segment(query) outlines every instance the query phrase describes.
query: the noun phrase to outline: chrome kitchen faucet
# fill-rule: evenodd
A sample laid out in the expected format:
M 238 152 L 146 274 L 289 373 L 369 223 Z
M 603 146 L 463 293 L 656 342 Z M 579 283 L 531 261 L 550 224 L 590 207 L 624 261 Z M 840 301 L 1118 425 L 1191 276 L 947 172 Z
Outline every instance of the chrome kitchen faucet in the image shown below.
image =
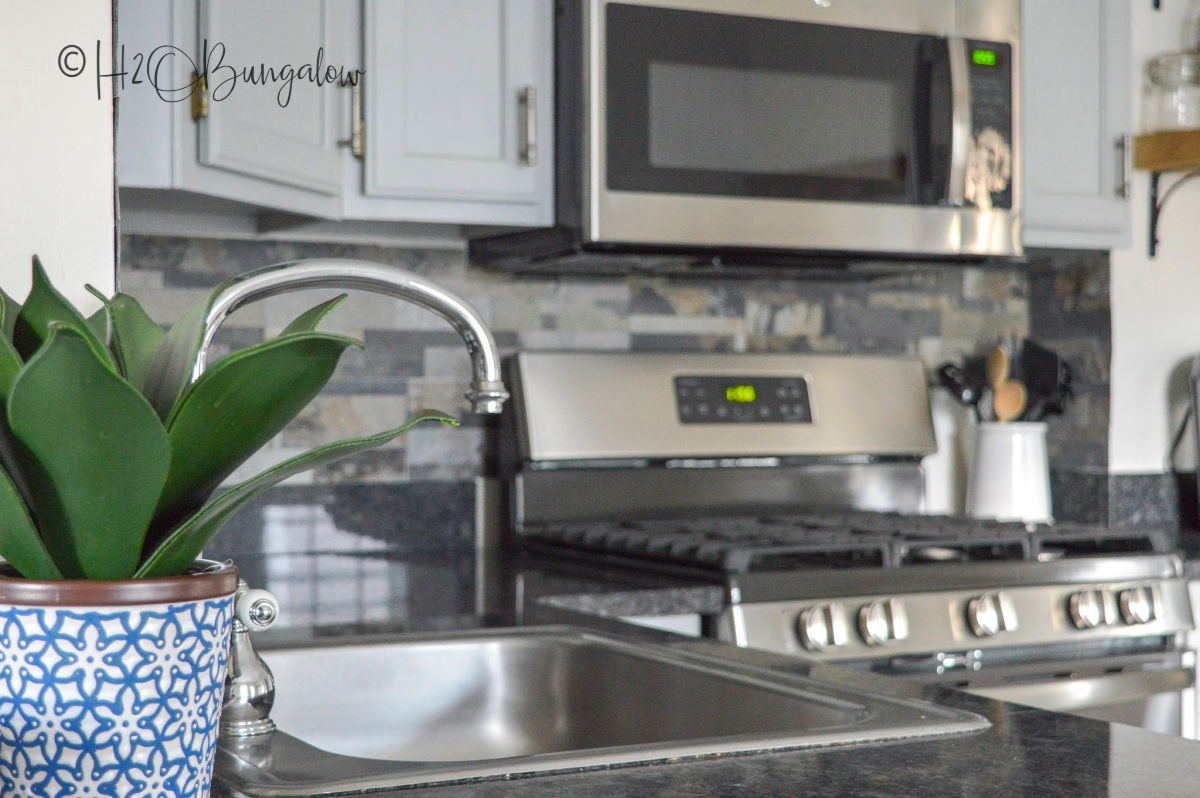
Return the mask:
M 383 294 L 408 301 L 427 309 L 447 320 L 458 332 L 466 344 L 473 366 L 473 381 L 466 394 L 475 413 L 499 414 L 508 395 L 500 378 L 500 357 L 493 337 L 475 310 L 453 293 L 418 275 L 389 266 L 351 259 L 312 259 L 277 264 L 236 277 L 216 296 L 206 318 L 202 342 L 192 369 L 191 380 L 197 379 L 205 368 L 208 349 L 221 323 L 235 310 L 258 299 L 308 288 L 354 289 Z
M 235 277 L 216 295 L 205 319 L 201 343 L 190 375 L 194 382 L 205 370 L 207 353 L 219 326 L 235 310 L 259 299 L 307 288 L 355 289 L 388 295 L 422 306 L 447 320 L 463 338 L 471 358 L 474 377 L 466 395 L 475 413 L 499 414 L 508 395 L 500 376 L 500 357 L 493 337 L 475 310 L 458 296 L 420 276 L 385 265 L 349 259 L 315 259 L 281 263 Z M 248 631 L 267 628 L 277 615 L 273 598 L 261 591 L 248 591 L 243 582 L 238 591 L 239 622 L 235 624 L 222 707 L 221 735 L 223 739 L 251 738 L 270 733 L 275 727 L 268 717 L 274 697 L 274 677 L 250 644 Z M 254 617 L 254 610 L 246 607 L 270 607 L 269 619 Z

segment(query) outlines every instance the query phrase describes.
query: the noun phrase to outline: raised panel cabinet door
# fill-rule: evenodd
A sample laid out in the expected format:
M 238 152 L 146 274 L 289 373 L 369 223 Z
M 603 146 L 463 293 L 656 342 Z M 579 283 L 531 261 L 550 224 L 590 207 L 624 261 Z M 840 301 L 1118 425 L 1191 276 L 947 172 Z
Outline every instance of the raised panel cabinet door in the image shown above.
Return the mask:
M 1024 243 L 1028 246 L 1047 246 L 1107 249 L 1128 243 L 1130 227 L 1129 202 L 1118 193 L 1124 178 L 1117 141 L 1130 128 L 1130 8 L 1126 0 L 1022 0 L 1022 79 L 1024 170 Z
M 198 3 L 197 52 L 207 61 L 208 99 L 207 117 L 198 120 L 198 158 L 204 165 L 329 195 L 341 194 L 341 154 L 338 148 L 338 116 L 349 89 L 341 85 L 361 65 L 344 60 L 339 27 L 347 6 L 343 0 L 209 0 Z
M 553 153 L 544 139 L 553 102 L 551 86 L 539 85 L 550 57 L 550 41 L 541 41 L 548 27 L 537 15 L 553 13 L 544 0 L 367 0 L 364 11 L 366 138 L 363 190 L 368 197 L 405 199 L 517 203 L 539 202 L 542 170 L 551 168 Z M 527 152 L 531 139 L 542 151 Z

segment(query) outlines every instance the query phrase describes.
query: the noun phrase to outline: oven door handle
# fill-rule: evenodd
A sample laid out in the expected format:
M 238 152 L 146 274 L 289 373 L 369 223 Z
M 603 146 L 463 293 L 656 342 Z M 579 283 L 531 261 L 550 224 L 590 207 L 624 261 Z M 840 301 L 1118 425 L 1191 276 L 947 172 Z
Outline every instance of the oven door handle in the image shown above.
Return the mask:
M 1156 695 L 1184 690 L 1195 684 L 1195 671 L 1188 666 L 1162 670 L 1145 670 L 1116 673 L 1093 677 L 1070 678 L 1039 682 L 975 688 L 969 688 L 968 692 L 980 696 L 1057 711 L 1069 711 L 1120 704 L 1145 699 Z

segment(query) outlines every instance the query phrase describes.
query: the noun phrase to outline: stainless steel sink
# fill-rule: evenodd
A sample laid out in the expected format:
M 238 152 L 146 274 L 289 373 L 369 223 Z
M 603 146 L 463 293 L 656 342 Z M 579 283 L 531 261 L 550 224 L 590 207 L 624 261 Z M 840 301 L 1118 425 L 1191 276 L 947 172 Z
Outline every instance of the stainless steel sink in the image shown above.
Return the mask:
M 216 775 L 242 794 L 252 796 L 330 795 L 382 788 L 713 754 L 870 742 L 973 731 L 989 725 L 982 717 L 935 705 L 846 690 L 705 655 L 694 654 L 563 627 L 546 627 L 429 637 L 374 644 L 267 650 L 262 653 L 277 678 L 274 717 L 280 731 L 263 738 L 221 745 Z

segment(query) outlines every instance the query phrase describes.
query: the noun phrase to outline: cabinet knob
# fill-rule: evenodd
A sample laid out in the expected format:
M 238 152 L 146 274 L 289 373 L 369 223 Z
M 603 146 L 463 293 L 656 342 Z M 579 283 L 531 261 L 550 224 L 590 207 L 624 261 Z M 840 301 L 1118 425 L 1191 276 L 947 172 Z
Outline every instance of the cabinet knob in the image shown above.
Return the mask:
M 882 599 L 871 602 L 860 609 L 858 616 L 859 630 L 863 638 L 869 645 L 876 646 L 907 639 L 909 631 L 906 612 L 902 603 L 894 599 Z
M 838 647 L 846 644 L 847 626 L 844 608 L 838 602 L 826 605 L 818 605 L 807 608 L 800 613 L 797 620 L 797 632 L 802 646 L 811 651 L 819 651 L 832 647 Z
M 1009 596 L 1003 592 L 995 592 L 981 595 L 969 601 L 967 607 L 967 619 L 973 633 L 978 637 L 990 637 L 1006 631 L 1014 631 L 1018 626 L 1017 614 Z

